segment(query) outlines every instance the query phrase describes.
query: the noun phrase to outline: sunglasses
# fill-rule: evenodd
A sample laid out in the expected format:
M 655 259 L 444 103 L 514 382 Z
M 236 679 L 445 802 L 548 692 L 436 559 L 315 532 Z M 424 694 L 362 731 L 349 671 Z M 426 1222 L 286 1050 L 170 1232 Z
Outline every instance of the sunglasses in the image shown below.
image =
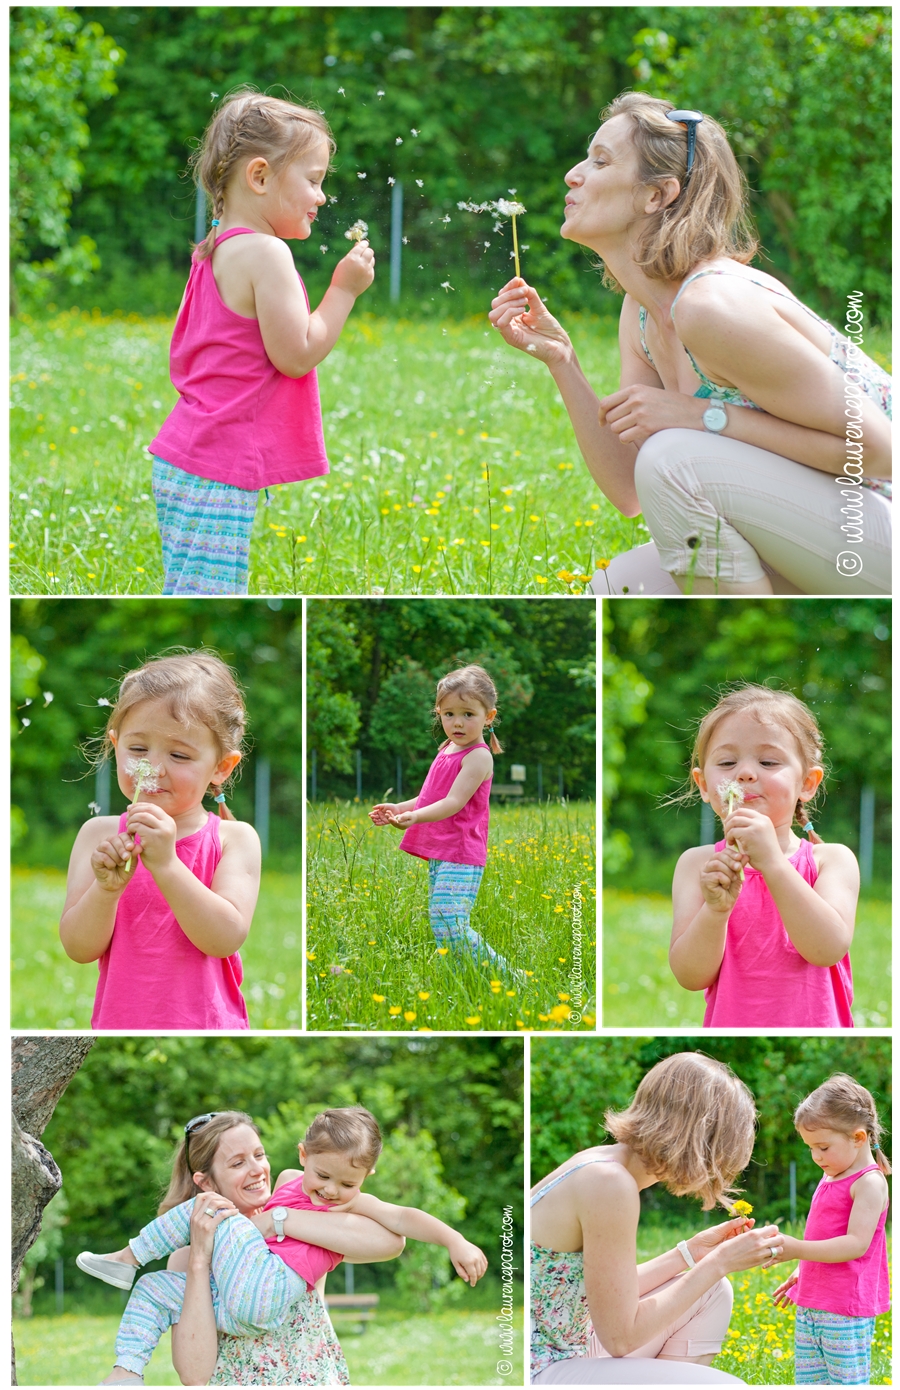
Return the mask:
M 185 1160 L 189 1174 L 191 1170 L 189 1156 L 189 1143 L 190 1135 L 205 1125 L 215 1117 L 226 1112 L 211 1112 L 195 1117 L 187 1122 L 184 1127 L 184 1133 L 185 1137 L 184 1144 Z
M 683 125 L 687 132 L 687 166 L 684 187 L 686 187 L 693 167 L 696 141 L 696 127 L 704 118 L 703 114 L 695 110 L 685 110 L 677 109 L 665 113 L 667 118 L 676 123 Z

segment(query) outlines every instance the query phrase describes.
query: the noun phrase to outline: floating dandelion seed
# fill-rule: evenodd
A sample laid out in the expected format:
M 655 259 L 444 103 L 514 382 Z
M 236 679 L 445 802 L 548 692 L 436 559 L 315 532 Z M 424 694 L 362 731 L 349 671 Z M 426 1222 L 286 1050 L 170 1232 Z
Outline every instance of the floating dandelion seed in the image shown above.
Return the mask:
M 387 181 L 389 186 L 394 186 L 396 181 L 394 177 L 388 177 Z
M 740 804 L 744 802 L 744 791 L 742 785 L 733 780 L 726 780 L 719 784 L 718 789 L 719 798 L 727 804 L 727 814 L 731 816 L 735 803 Z M 739 852 L 743 853 L 739 840 L 735 838 L 735 846 Z M 743 884 L 745 878 L 743 868 L 740 868 L 740 880 Z
M 100 804 L 94 801 L 91 801 L 88 808 L 92 816 L 95 816 L 101 814 L 102 808 Z
M 520 202 L 509 199 L 499 199 L 495 201 L 478 204 L 471 202 L 458 202 L 457 206 L 461 210 L 469 211 L 477 214 L 487 211 L 492 213 L 497 217 L 510 218 L 512 222 L 513 242 L 513 254 L 516 276 L 520 277 L 519 245 L 518 247 L 516 218 L 526 212 L 525 206 Z M 493 232 L 498 233 L 502 231 L 502 222 L 494 220 Z M 508 190 L 512 195 L 516 190 Z
M 401 137 L 397 137 L 395 140 L 395 145 L 400 145 L 403 143 L 403 139 Z
M 423 182 L 424 181 L 420 179 L 416 179 L 415 181 L 418 187 L 422 188 L 424 186 Z
M 408 245 L 408 237 L 404 236 L 402 239 L 402 244 L 404 245 Z
M 339 87 L 338 90 L 338 94 L 343 95 L 345 95 L 345 90 L 343 87 Z
M 386 93 L 382 90 L 378 90 L 376 93 L 377 98 L 382 98 L 385 94 Z
M 364 180 L 367 178 L 367 174 L 364 172 L 358 172 L 357 175 L 358 179 Z
M 358 243 L 363 239 L 367 238 L 368 234 L 368 224 L 363 220 L 359 218 L 345 233 L 345 238 Z
M 410 132 L 413 137 L 418 137 L 419 133 L 420 132 L 416 129 L 412 128 Z
M 454 287 L 448 282 L 442 282 L 440 287 L 447 291 L 454 290 Z

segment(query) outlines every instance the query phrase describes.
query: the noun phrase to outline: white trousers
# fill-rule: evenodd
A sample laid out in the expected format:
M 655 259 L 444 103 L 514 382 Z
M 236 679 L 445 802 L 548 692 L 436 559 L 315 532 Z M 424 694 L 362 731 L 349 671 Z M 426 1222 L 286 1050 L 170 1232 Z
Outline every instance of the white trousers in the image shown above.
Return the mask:
M 617 558 L 593 579 L 594 592 L 655 594 L 681 592 L 670 576 L 696 576 L 733 584 L 754 584 L 769 574 L 774 592 L 822 595 L 883 595 L 891 593 L 891 503 L 867 488 L 854 489 L 823 472 L 737 440 L 693 430 L 664 430 L 652 435 L 637 453 L 634 482 L 655 547 L 644 546 Z M 851 540 L 857 523 L 862 528 L 862 543 Z

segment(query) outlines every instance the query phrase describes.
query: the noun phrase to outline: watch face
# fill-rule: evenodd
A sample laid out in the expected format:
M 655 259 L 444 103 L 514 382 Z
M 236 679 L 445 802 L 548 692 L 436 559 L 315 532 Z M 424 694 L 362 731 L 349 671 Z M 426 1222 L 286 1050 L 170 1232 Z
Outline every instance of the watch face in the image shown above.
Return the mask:
M 288 1209 L 282 1206 L 269 1210 L 273 1220 L 284 1221 L 288 1214 Z
M 727 423 L 727 415 L 721 402 L 717 401 L 713 401 L 704 413 L 703 418 L 703 423 L 708 430 L 715 432 L 721 431 Z

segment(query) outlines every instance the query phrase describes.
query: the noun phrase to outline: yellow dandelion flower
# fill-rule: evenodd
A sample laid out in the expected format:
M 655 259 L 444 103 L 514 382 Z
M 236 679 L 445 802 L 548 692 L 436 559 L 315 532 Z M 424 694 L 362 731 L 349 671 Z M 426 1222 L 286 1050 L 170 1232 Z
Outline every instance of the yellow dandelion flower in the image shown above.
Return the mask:
M 476 1026 L 480 1025 L 482 1020 L 480 1016 L 472 1016 L 466 1018 L 465 1021 L 469 1026 Z
M 307 959 L 311 961 L 316 959 L 316 952 L 307 951 L 306 953 Z
M 606 559 L 601 559 L 597 561 L 598 569 L 604 570 L 608 568 L 610 564 L 610 560 Z
M 430 992 L 422 991 L 418 991 L 418 998 L 423 1002 L 427 1001 L 430 997 Z
M 373 993 L 372 998 L 374 1002 L 379 1003 L 385 1002 L 385 996 L 380 995 L 376 993 Z
M 392 1016 L 398 1016 L 401 1012 L 401 1006 L 389 1006 L 389 1014 Z
M 743 1216 L 750 1215 L 753 1210 L 753 1206 L 747 1202 L 742 1200 L 738 1200 L 732 1204 L 730 1209 L 733 1216 Z
M 449 948 L 443 947 L 445 948 L 437 948 L 437 954 L 444 956 L 448 953 Z
M 566 993 L 558 993 L 557 997 L 560 1001 L 564 1002 L 568 1002 L 572 996 Z
M 416 1018 L 416 1011 L 405 1011 L 403 1015 L 404 1019 L 408 1022 L 413 1022 Z

